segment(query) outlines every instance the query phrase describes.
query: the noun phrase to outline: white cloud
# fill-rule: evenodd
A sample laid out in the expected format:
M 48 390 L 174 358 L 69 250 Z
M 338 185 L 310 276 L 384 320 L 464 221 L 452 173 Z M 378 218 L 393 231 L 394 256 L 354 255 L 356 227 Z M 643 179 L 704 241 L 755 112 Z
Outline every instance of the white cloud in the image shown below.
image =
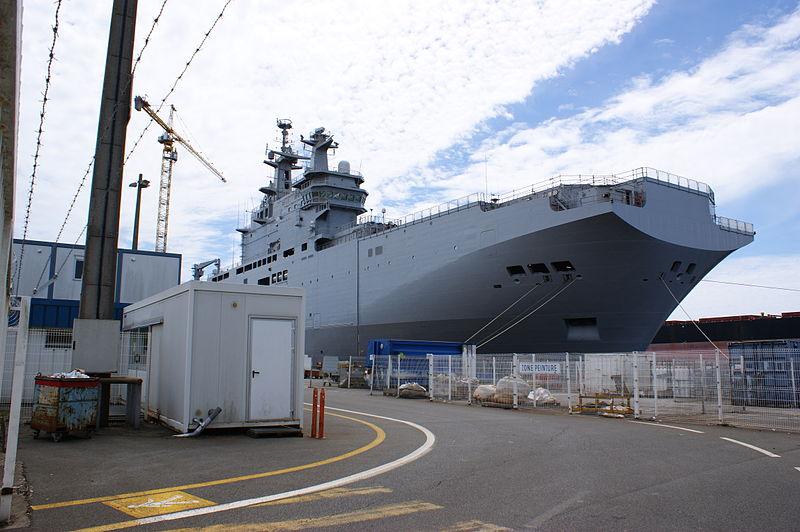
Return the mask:
M 263 2 L 236 0 L 231 6 L 171 99 L 209 157 L 230 179 L 229 185 L 221 185 L 183 150 L 175 171 L 170 219 L 170 250 L 185 253 L 184 265 L 219 254 L 228 257 L 233 228 L 218 225 L 260 197 L 256 189 L 266 181 L 267 169 L 261 162 L 265 141 L 275 139 L 274 118 L 292 117 L 299 135 L 321 124 L 332 130 L 343 145 L 338 154 L 364 170 L 374 205 L 398 192 L 391 179 L 429 162 L 435 153 L 470 135 L 487 118 L 506 115 L 505 105 L 523 100 L 536 84 L 607 44 L 616 42 L 649 10 L 651 0 L 566 1 L 446 2 Z M 64 4 L 43 151 L 30 238 L 54 239 L 67 203 L 94 149 L 110 4 L 74 0 Z M 168 4 L 136 76 L 135 91 L 157 101 L 167 89 L 223 4 L 219 1 Z M 31 150 L 52 15 L 52 2 L 26 2 L 23 41 L 23 82 L 20 190 L 26 189 L 26 156 Z M 126 184 L 139 172 L 156 182 L 161 154 L 152 129 L 126 168 Z M 146 246 L 154 231 L 156 188 L 144 192 L 141 239 Z M 137 50 L 161 1 L 140 1 Z M 133 215 L 133 189 L 124 188 L 121 242 L 129 239 Z M 64 241 L 72 242 L 85 222 L 88 194 L 83 193 Z M 133 113 L 129 130 L 129 146 L 146 121 L 142 113 Z

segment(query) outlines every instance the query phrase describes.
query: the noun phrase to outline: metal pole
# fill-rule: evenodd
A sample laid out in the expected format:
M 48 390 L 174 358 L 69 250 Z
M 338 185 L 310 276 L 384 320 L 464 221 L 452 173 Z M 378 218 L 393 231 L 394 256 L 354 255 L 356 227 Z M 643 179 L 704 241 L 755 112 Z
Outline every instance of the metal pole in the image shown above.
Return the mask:
M 373 395 L 374 385 L 377 375 L 376 369 L 377 367 L 378 355 L 372 355 L 372 360 L 370 378 L 370 395 Z
M 571 403 L 572 405 L 571 388 L 570 363 L 569 353 L 565 353 L 565 368 L 567 379 L 567 388 L 568 408 L 568 412 L 572 413 Z
M 723 425 L 723 415 L 722 394 L 721 381 L 720 366 L 719 361 L 720 353 L 719 349 L 715 349 L 715 368 L 716 378 L 717 400 L 717 410 L 718 422 Z
M 401 358 L 399 354 L 397 357 L 397 371 L 396 386 L 397 384 L 396 397 L 400 398 L 399 397 L 400 389 L 400 377 L 401 363 L 400 365 Z
M 351 388 L 352 368 L 352 356 L 349 356 L 348 367 L 348 383 L 347 388 L 349 389 Z
M 433 393 L 433 357 L 432 353 L 427 355 L 428 361 L 428 375 L 429 379 L 428 382 L 428 386 L 429 400 L 434 400 Z
M 468 405 L 472 405 L 472 373 L 473 375 L 472 368 L 472 357 L 470 353 L 468 353 L 467 360 L 468 367 L 467 368 L 467 375 L 466 375 L 468 391 Z
M 798 398 L 797 394 L 795 377 L 794 358 L 790 358 L 790 371 L 793 399 L 794 407 L 797 408 L 798 406 Z
M 13 494 L 17 451 L 21 413 L 21 407 L 25 376 L 25 369 L 28 341 L 28 330 L 30 298 L 22 296 L 19 300 L 19 323 L 17 329 L 17 334 L 12 383 L 11 402 L 9 416 L 8 432 L 6 440 L 6 449 L 2 489 L 0 493 L 0 522 L 7 522 L 11 514 L 11 506 Z M 5 356 L 5 346 L 3 346 L 3 356 Z
M 391 385 L 392 360 L 391 355 L 387 355 L 387 369 L 386 382 L 385 389 L 390 389 Z
M 533 371 L 532 376 L 532 388 L 534 392 L 534 398 L 536 397 L 536 355 L 532 353 L 532 367 Z M 536 400 L 534 399 L 533 406 L 536 407 Z
M 496 370 L 496 357 L 492 356 L 492 377 L 493 385 L 495 385 L 495 387 L 497 383 Z
M 632 353 L 633 359 L 633 377 L 634 399 L 634 418 L 639 420 L 640 416 L 639 386 L 638 369 L 638 355 L 637 351 Z
M 703 357 L 702 352 L 699 356 L 701 373 L 701 379 L 700 377 L 701 387 L 701 413 L 705 415 L 705 398 L 706 394 L 705 387 L 705 369 Z
M 515 352 L 513 355 L 512 362 L 512 408 L 517 410 L 518 406 L 518 389 L 517 385 L 518 361 L 518 356 Z
M 448 355 L 448 401 L 452 401 L 452 355 Z
M 654 402 L 654 411 L 653 418 L 654 420 L 658 418 L 658 387 L 656 369 L 656 354 L 657 353 L 653 352 L 651 362 L 651 373 L 653 394 Z
M 142 174 L 140 173 L 136 182 L 131 184 L 131 186 L 135 186 L 137 190 L 136 195 L 136 199 L 134 223 L 132 242 L 131 246 L 132 250 L 138 250 L 138 244 L 139 230 L 140 216 L 141 194 L 142 189 L 149 185 L 148 181 L 142 179 Z

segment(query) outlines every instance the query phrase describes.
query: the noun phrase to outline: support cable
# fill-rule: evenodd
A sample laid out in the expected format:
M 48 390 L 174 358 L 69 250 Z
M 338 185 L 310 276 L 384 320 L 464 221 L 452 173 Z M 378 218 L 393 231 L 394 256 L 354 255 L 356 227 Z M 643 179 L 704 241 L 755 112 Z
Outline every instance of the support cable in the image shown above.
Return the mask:
M 203 38 L 189 58 L 184 67 L 174 81 L 172 85 L 160 102 L 155 112 L 160 112 L 167 100 L 172 94 L 195 58 L 200 51 L 222 17 L 228 6 L 233 0 L 227 0 L 209 29 L 205 33 Z M 154 121 L 152 117 L 140 134 L 128 153 L 123 164 L 126 164 L 136 149 Z
M 536 283 L 531 289 L 526 292 L 498 315 L 477 331 L 466 340 L 462 343 L 467 344 L 476 336 L 488 327 L 508 311 L 512 308 L 523 299 L 535 290 L 543 285 L 540 283 Z
M 80 181 L 77 189 L 72 197 L 64 219 L 57 234 L 54 244 L 59 243 L 70 217 L 79 196 L 93 167 L 95 160 L 95 155 L 93 155 Z M 165 6 L 169 0 L 163 0 L 159 10 L 150 27 L 143 44 L 136 57 L 134 62 L 125 92 L 129 89 L 132 83 L 135 72 L 150 42 L 151 37 L 162 16 Z M 105 136 L 112 124 L 118 108 L 118 103 L 114 108 L 104 129 L 100 136 Z M 39 287 L 45 272 L 49 264 L 45 264 L 36 283 L 37 287 Z M 61 0 L 58 1 L 60 6 Z
M 739 282 L 723 281 L 707 279 L 702 279 L 701 282 L 705 282 L 723 284 L 741 286 L 758 288 L 767 289 L 787 291 L 796 292 L 800 292 L 800 289 L 794 288 L 759 285 Z
M 685 309 L 664 280 L 662 275 L 660 275 L 659 278 L 666 289 L 675 301 L 679 307 L 689 319 L 692 323 L 702 335 L 716 350 L 720 350 L 718 346 L 713 342 L 699 326 L 697 322 L 693 319 Z
M 20 254 L 15 274 L 16 280 L 14 284 L 15 294 L 19 295 L 20 278 L 24 256 L 25 245 L 28 233 L 33 197 L 35 189 L 36 177 L 39 166 L 39 158 L 42 145 L 42 139 L 49 91 L 51 83 L 52 69 L 52 65 L 55 57 L 54 52 L 58 37 L 60 8 L 61 10 L 62 0 L 57 0 L 54 18 L 54 23 L 52 27 L 53 36 L 49 51 L 40 117 L 36 140 L 36 145 L 33 160 L 33 167 L 30 179 L 23 229 L 22 241 L 20 249 Z
M 548 303 L 563 292 L 577 280 L 575 277 L 566 284 L 541 304 L 507 327 L 503 329 L 478 345 L 477 344 L 476 349 L 480 348 L 492 341 L 503 334 L 523 321 L 542 308 Z

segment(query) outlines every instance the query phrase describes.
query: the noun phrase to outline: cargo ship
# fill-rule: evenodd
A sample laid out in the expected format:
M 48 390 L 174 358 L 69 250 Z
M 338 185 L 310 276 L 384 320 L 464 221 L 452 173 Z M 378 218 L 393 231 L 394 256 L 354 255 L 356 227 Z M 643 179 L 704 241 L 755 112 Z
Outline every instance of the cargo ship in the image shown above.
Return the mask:
M 647 167 L 612 175 L 562 175 L 502 195 L 473 194 L 397 219 L 367 215 L 364 177 L 343 160 L 331 169 L 328 152 L 338 145 L 323 127 L 300 139 L 306 149 L 296 151 L 289 139 L 290 120 L 277 120 L 282 136 L 280 146 L 268 151 L 265 163 L 273 169 L 272 179 L 259 188 L 263 200 L 249 215 L 248 223 L 237 229 L 241 234 L 241 262 L 209 276 L 209 281 L 304 287 L 306 294 L 306 353 L 318 360 L 323 355 L 363 355 L 371 338 L 400 338 L 468 342 L 478 346 L 478 352 L 603 352 L 644 350 L 677 305 L 713 267 L 734 251 L 752 242 L 755 233 L 752 224 L 716 215 L 715 194 L 707 184 Z

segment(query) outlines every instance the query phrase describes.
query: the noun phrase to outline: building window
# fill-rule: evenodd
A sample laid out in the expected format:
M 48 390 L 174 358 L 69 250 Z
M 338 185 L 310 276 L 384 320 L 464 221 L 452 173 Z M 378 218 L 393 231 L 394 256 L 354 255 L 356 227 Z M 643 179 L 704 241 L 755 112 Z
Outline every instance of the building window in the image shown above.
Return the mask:
M 74 280 L 81 280 L 83 275 L 84 261 L 83 257 L 79 257 L 75 259 L 74 268 Z

